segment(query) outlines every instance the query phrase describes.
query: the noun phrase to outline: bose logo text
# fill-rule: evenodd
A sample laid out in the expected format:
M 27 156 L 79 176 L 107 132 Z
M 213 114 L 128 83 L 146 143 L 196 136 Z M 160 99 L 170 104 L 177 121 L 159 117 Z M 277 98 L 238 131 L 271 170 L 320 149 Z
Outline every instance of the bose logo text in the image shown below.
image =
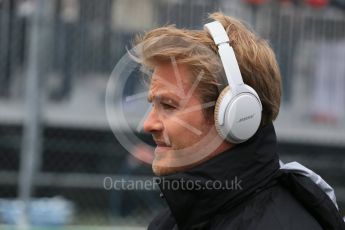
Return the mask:
M 237 123 L 242 122 L 249 119 L 253 118 L 255 114 L 252 114 L 252 115 L 245 117 L 242 118 L 238 121 L 239 122 Z

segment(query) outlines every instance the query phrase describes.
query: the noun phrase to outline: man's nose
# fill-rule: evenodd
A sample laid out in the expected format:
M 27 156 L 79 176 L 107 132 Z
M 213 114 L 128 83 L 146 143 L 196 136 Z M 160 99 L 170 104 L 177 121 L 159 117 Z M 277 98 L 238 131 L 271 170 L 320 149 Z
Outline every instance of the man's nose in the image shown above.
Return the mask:
M 145 132 L 152 133 L 158 132 L 163 130 L 163 124 L 157 111 L 154 107 L 153 107 L 147 117 L 144 123 L 143 128 Z

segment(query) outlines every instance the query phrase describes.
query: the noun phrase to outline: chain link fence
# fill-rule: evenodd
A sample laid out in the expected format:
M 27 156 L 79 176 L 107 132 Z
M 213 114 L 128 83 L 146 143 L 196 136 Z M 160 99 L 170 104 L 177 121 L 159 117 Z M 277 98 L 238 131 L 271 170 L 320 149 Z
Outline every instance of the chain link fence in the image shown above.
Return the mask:
M 105 105 L 106 86 L 111 72 L 116 64 L 131 46 L 131 42 L 136 34 L 166 24 L 174 24 L 178 27 L 201 29 L 209 13 L 220 10 L 245 21 L 259 34 L 270 42 L 277 55 L 283 78 L 283 102 L 281 112 L 276 123 L 281 158 L 288 161 L 297 160 L 318 172 L 334 186 L 343 212 L 345 207 L 345 186 L 344 182 L 345 162 L 345 92 L 345 20 L 344 7 L 340 1 L 330 1 L 330 5 L 317 9 L 303 1 L 268 1 L 262 4 L 253 4 L 238 0 L 139 0 L 0 0 L 0 191 L 1 205 L 8 205 L 6 201 L 27 197 L 31 213 L 39 212 L 38 219 L 43 219 L 50 213 L 39 206 L 49 207 L 50 203 L 71 210 L 71 214 L 57 209 L 55 215 L 69 215 L 65 219 L 61 217 L 60 223 L 73 225 L 116 226 L 145 226 L 165 205 L 159 196 L 159 190 L 131 190 L 121 191 L 107 188 L 105 179 L 118 180 L 123 178 L 139 181 L 153 178 L 150 166 L 139 162 L 126 151 L 111 131 L 106 118 Z M 8 213 L 0 206 L 1 226 L 21 222 L 14 219 L 15 211 Z M 149 135 L 138 133 L 139 137 L 149 143 L 153 143 Z M 128 84 L 128 91 L 135 91 L 137 84 L 133 81 Z M 33 214 L 25 221 L 31 221 L 36 218 Z M 30 197 L 36 198 L 37 203 L 29 202 Z M 6 210 L 16 210 L 17 206 L 13 205 Z M 42 200 L 38 198 L 56 198 L 51 200 Z M 138 146 L 138 151 L 145 151 Z

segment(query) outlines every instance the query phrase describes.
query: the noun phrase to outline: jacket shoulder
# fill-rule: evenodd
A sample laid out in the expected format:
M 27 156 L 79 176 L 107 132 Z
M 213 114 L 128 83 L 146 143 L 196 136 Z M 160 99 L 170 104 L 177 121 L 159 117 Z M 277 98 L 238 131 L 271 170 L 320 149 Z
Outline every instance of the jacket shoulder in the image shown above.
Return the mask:
M 255 230 L 271 230 L 281 229 L 288 230 L 303 230 L 308 229 L 319 230 L 323 229 L 316 219 L 298 202 L 290 192 L 280 185 L 275 186 L 260 192 L 232 211 L 220 216 L 213 221 L 213 229 L 232 229 Z

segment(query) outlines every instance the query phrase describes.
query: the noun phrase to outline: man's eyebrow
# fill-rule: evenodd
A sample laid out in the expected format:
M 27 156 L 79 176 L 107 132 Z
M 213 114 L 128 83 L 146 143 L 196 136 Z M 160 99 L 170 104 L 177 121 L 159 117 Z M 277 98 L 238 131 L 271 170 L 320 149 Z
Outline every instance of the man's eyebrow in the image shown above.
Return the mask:
M 154 95 L 150 93 L 148 94 L 147 99 L 149 103 L 153 103 L 152 102 L 155 98 L 170 100 L 172 100 L 176 102 L 178 101 L 178 96 L 174 94 L 170 93 L 166 92 L 168 93 L 162 93 Z

